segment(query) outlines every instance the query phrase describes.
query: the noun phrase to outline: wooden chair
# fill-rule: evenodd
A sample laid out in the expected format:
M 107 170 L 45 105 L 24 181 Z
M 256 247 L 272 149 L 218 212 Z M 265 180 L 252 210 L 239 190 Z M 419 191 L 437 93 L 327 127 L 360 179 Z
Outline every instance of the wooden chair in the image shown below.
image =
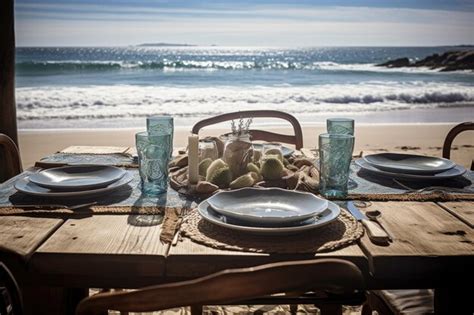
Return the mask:
M 470 130 L 474 130 L 474 122 L 464 122 L 457 125 L 450 130 L 444 141 L 442 154 L 443 158 L 445 158 L 449 159 L 450 157 L 450 153 L 452 144 L 454 140 L 457 135 L 464 131 Z M 471 170 L 474 170 L 474 161 L 473 159 L 471 166 Z
M 11 138 L 4 134 L 0 134 L 0 161 L 3 161 L 0 171 L 0 182 L 7 180 L 12 177 L 13 177 L 22 172 L 21 162 L 18 148 Z
M 8 268 L 4 264 L 0 262 L 0 314 L 11 315 L 19 315 L 23 314 L 22 299 L 20 291 L 18 285 L 15 280 Z
M 339 293 L 350 292 L 364 288 L 364 282 L 361 272 L 353 263 L 336 259 L 320 259 L 303 261 L 281 262 L 247 268 L 226 270 L 193 280 L 148 287 L 132 291 L 106 292 L 91 296 L 81 301 L 76 311 L 76 315 L 101 314 L 110 309 L 125 312 L 142 312 L 155 311 L 184 306 L 225 304 L 278 293 L 299 291 L 304 292 L 315 290 L 334 290 Z
M 260 140 L 272 142 L 281 142 L 290 144 L 294 144 L 297 150 L 301 149 L 303 146 L 303 138 L 301 126 L 297 119 L 293 116 L 284 112 L 272 110 L 255 110 L 253 111 L 243 111 L 228 113 L 216 116 L 199 121 L 193 126 L 192 131 L 193 133 L 198 134 L 200 129 L 207 126 L 227 121 L 234 120 L 241 118 L 279 118 L 290 122 L 294 130 L 294 135 L 286 135 L 260 130 L 250 130 L 251 138 L 253 140 Z

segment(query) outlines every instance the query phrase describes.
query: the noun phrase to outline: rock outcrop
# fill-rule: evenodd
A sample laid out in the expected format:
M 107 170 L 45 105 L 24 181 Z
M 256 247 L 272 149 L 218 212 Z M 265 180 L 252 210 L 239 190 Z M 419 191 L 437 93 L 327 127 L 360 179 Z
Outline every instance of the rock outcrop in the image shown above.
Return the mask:
M 411 61 L 407 58 L 400 58 L 398 59 L 390 60 L 387 62 L 380 64 L 376 65 L 378 66 L 391 68 L 408 67 L 411 65 L 410 62 Z
M 435 54 L 427 57 L 421 60 L 411 63 L 408 58 L 401 58 L 387 61 L 387 62 L 376 65 L 378 66 L 391 68 L 410 67 L 427 67 L 431 69 L 440 69 L 440 71 L 474 70 L 474 50 L 464 50 L 462 51 L 452 51 L 441 54 Z

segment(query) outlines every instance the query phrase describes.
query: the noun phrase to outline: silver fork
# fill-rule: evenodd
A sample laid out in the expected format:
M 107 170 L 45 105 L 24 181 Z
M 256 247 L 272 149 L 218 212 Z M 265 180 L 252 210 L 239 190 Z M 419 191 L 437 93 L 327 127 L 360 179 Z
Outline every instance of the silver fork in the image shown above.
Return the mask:
M 190 208 L 188 207 L 183 207 L 180 215 L 176 233 L 173 239 L 171 244 L 172 246 L 176 246 L 178 242 L 181 238 L 181 229 L 180 229 L 185 217 L 187 216 L 190 210 Z

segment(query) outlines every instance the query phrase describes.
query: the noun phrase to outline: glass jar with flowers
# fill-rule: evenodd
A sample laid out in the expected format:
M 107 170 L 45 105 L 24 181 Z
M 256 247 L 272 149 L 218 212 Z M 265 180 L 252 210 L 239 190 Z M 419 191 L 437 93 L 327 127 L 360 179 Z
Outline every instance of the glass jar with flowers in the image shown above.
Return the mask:
M 228 137 L 226 141 L 223 153 L 223 159 L 228 165 L 231 171 L 233 179 L 247 173 L 247 166 L 251 161 L 253 152 L 251 138 L 249 131 L 250 124 L 252 123 L 252 118 L 245 120 L 241 117 L 236 125 L 233 119 L 231 125 L 232 133 Z

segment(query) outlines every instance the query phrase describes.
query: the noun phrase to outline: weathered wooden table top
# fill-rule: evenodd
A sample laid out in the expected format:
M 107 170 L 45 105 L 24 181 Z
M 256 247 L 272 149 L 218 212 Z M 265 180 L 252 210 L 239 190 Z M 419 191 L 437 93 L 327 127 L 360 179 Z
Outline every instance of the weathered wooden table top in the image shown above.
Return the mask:
M 97 215 L 80 218 L 49 218 L 18 216 L 0 216 L 0 260 L 14 257 L 16 262 L 23 261 L 27 273 L 42 280 L 46 284 L 76 287 L 137 287 L 165 281 L 193 278 L 228 268 L 252 266 L 275 261 L 332 257 L 353 261 L 366 275 L 370 287 L 377 288 L 433 287 L 439 279 L 462 281 L 461 273 L 473 278 L 474 254 L 474 202 L 406 202 L 390 201 L 386 202 L 373 202 L 369 208 L 361 210 L 376 209 L 382 212 L 382 223 L 396 239 L 388 246 L 373 245 L 366 235 L 356 244 L 331 252 L 312 254 L 266 254 L 220 250 L 201 245 L 185 238 L 174 246 L 160 242 L 161 224 L 142 224 L 148 220 L 153 221 L 153 216 L 135 215 Z

